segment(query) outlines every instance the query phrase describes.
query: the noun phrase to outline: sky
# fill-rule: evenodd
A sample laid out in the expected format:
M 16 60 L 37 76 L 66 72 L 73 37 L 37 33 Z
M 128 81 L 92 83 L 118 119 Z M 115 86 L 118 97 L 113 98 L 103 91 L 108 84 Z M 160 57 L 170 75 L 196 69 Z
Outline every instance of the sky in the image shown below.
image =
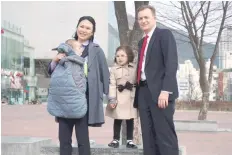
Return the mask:
M 71 2 L 61 2 L 63 1 L 56 2 L 32 1 L 34 2 L 26 1 L 17 2 L 1 2 L 1 21 L 4 20 L 10 21 L 10 23 L 14 24 L 21 27 L 21 31 L 24 36 L 29 42 L 31 46 L 35 47 L 35 53 L 43 53 L 43 58 L 51 58 L 51 55 L 55 55 L 54 51 L 50 50 L 55 47 L 60 43 L 65 41 L 66 39 L 71 38 L 75 31 L 76 27 L 79 17 L 86 15 L 90 15 L 94 17 L 97 23 L 107 21 L 108 17 L 104 12 L 99 11 L 97 15 L 83 7 L 77 7 L 82 3 L 73 1 Z M 90 2 L 91 5 L 88 6 L 88 9 L 92 10 L 97 9 L 108 6 L 108 2 Z M 98 30 L 101 27 L 97 27 L 95 38 L 97 43 L 98 38 L 102 38 L 102 37 Z M 101 28 L 107 30 L 107 24 L 104 25 L 106 26 Z M 107 45 L 102 45 L 105 50 L 107 49 Z M 98 14 L 102 14 L 101 16 Z
M 183 22 L 181 12 L 173 6 L 173 4 L 178 5 L 179 5 L 179 2 L 175 1 L 171 1 L 173 2 L 162 0 L 164 1 L 150 1 L 149 4 L 155 7 L 157 14 L 157 21 L 171 28 L 182 30 L 186 32 L 187 32 L 186 29 L 179 25 L 174 23 L 170 20 L 165 19 L 160 16 L 162 14 L 167 17 L 173 20 L 174 19 L 177 17 L 178 17 L 182 20 L 182 24 Z M 221 20 L 217 20 L 213 22 L 206 28 L 206 34 L 209 34 L 213 32 L 218 31 L 219 27 L 214 25 L 220 25 Z M 126 1 L 126 7 L 127 13 L 128 13 L 134 16 L 135 14 L 134 5 L 134 1 Z M 215 43 L 217 37 L 217 33 L 212 34 L 214 35 L 209 35 L 203 39 L 207 42 Z M 209 19 L 211 20 L 216 18 L 214 17 L 218 17 L 223 12 L 221 11 L 214 12 L 216 11 L 209 13 Z M 212 2 L 211 5 L 211 7 L 215 7 L 222 3 L 218 2 Z M 199 20 L 196 22 L 198 26 L 200 26 L 202 22 L 202 20 L 198 17 Z M 231 20 L 227 20 L 226 24 L 231 25 L 232 25 L 232 18 L 229 19 Z M 231 7 L 228 12 L 227 14 L 231 15 L 232 17 L 232 4 Z M 200 36 L 200 32 L 199 30 L 199 34 Z M 191 7 L 191 2 L 190 5 Z
M 1 20 L 6 20 L 22 28 L 22 33 L 34 48 L 35 47 L 36 52 L 42 52 L 49 53 L 44 55 L 44 58 L 49 57 L 50 53 L 50 49 L 56 46 L 61 42 L 71 37 L 74 32 L 77 21 L 79 17 L 85 14 L 89 14 L 89 11 L 83 7 L 78 7 L 78 11 L 75 6 L 80 5 L 80 2 L 74 2 L 76 1 L 68 2 L 38 2 L 36 1 L 32 2 L 28 1 L 20 2 L 1 2 Z M 117 29 L 117 24 L 115 15 L 113 2 L 90 2 L 91 9 L 95 9 L 104 5 L 108 8 L 108 15 L 102 14 L 102 18 L 96 20 L 102 22 L 107 19 L 112 25 L 116 25 Z M 170 11 L 171 7 L 164 7 L 158 2 L 150 2 L 150 4 L 154 5 L 158 11 L 163 12 L 167 10 Z M 127 13 L 134 15 L 134 1 L 126 1 L 126 5 Z M 97 32 L 95 37 L 97 41 L 97 39 L 101 34 Z M 161 1 L 165 4 L 169 4 L 169 2 Z M 81 11 L 83 14 L 78 13 Z M 108 47 L 103 47 L 106 49 Z M 101 11 L 98 12 L 101 13 Z

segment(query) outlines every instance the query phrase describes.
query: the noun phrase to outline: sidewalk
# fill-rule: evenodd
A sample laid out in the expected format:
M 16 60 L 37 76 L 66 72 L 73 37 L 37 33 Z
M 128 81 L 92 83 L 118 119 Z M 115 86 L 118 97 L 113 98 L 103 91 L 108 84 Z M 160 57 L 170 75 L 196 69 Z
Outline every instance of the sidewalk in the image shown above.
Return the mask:
M 58 143 L 58 124 L 54 122 L 54 117 L 50 116 L 47 112 L 46 105 L 6 105 L 1 107 L 2 109 L 2 135 L 7 136 L 7 135 L 16 136 L 22 136 L 45 137 L 49 137 L 53 139 L 54 143 Z M 207 133 L 193 132 L 179 132 L 178 135 L 179 141 L 179 145 L 186 146 L 187 151 L 187 155 L 231 155 L 232 137 L 232 133 L 230 132 Z M 112 140 L 112 136 L 113 120 L 109 118 L 105 118 L 106 123 L 100 128 L 89 128 L 90 135 L 90 139 L 95 140 L 97 144 L 107 144 Z M 218 122 L 220 128 L 228 128 L 232 129 L 232 112 L 209 112 L 208 116 L 208 120 L 214 120 Z M 175 119 L 182 120 L 197 120 L 198 111 L 176 111 L 175 115 Z M 73 136 L 73 141 L 75 144 L 75 133 Z

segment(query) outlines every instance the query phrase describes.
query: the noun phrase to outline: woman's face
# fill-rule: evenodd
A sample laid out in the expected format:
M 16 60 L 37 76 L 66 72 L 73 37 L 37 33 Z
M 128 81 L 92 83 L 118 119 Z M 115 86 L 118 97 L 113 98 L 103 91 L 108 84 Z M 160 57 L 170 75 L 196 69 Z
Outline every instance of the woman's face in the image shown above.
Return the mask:
M 116 63 L 121 66 L 123 66 L 127 64 L 128 64 L 128 58 L 126 52 L 123 50 L 118 50 L 116 53 Z
M 76 32 L 79 40 L 80 39 L 82 41 L 86 41 L 90 39 L 90 38 L 93 34 L 93 25 L 90 21 L 86 20 L 82 20 L 79 24 L 77 28 L 77 32 Z

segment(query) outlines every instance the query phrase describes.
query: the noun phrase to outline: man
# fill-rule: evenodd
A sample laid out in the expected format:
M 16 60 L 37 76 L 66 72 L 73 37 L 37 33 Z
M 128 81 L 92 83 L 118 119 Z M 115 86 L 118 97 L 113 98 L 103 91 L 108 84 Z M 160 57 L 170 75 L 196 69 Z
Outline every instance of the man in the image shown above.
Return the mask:
M 175 107 L 175 100 L 178 96 L 178 92 L 176 75 L 178 64 L 177 49 L 175 40 L 170 30 L 157 28 L 156 25 L 156 11 L 152 6 L 147 5 L 139 7 L 138 11 L 138 22 L 141 28 L 144 32 L 145 36 L 139 43 L 138 68 L 136 98 L 134 103 L 134 107 L 138 108 L 140 114 L 143 143 L 144 155 L 178 155 L 178 141 L 174 125 L 173 118 Z

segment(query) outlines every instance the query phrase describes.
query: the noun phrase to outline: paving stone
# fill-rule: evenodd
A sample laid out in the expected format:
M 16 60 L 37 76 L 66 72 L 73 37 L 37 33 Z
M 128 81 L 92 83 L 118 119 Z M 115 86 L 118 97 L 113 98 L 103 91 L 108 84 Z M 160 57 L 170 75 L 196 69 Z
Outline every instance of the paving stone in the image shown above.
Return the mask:
M 58 124 L 54 122 L 54 117 L 48 114 L 47 110 L 45 105 L 6 105 L 1 107 L 1 135 L 4 136 L 12 135 L 13 136 L 22 136 L 43 137 L 47 137 L 51 138 L 54 144 L 58 144 Z M 209 111 L 207 119 L 215 121 L 218 123 L 218 128 L 220 132 L 212 132 L 178 131 L 177 133 L 180 147 L 182 145 L 186 147 L 187 155 L 231 155 L 232 137 L 232 132 L 220 131 L 220 129 L 232 129 L 232 112 L 219 112 Z M 107 144 L 112 141 L 113 135 L 113 119 L 105 116 L 105 123 L 101 128 L 91 127 L 89 129 L 89 133 L 90 139 L 94 139 L 97 144 Z M 191 111 L 183 110 L 185 111 L 176 110 L 176 111 L 174 116 L 175 120 L 197 120 L 197 118 L 199 111 Z M 72 138 L 74 145 L 76 142 L 75 131 Z

